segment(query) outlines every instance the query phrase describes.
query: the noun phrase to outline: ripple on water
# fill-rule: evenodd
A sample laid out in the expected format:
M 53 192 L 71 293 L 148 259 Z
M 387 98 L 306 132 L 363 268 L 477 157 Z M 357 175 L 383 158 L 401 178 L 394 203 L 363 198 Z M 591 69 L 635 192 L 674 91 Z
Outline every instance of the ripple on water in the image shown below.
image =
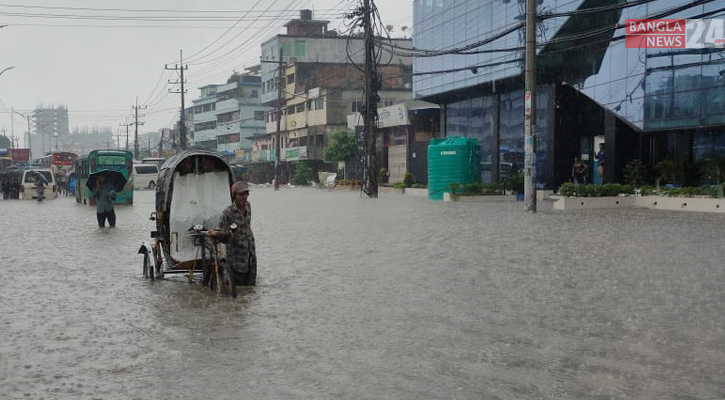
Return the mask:
M 556 212 L 544 201 L 535 215 L 524 213 L 520 202 L 446 203 L 408 196 L 384 195 L 373 201 L 352 192 L 329 192 L 303 188 L 274 190 L 254 188 L 251 195 L 260 269 L 258 287 L 243 290 L 238 299 L 217 298 L 211 291 L 177 276 L 161 281 L 143 280 L 138 249 L 155 225 L 147 219 L 155 204 L 152 191 L 137 191 L 133 207 L 117 207 L 118 228 L 97 229 L 94 209 L 64 198 L 42 202 L 0 201 L 2 244 L 6 282 L 0 297 L 0 324 L 5 338 L 0 344 L 0 383 L 7 398 L 106 398 L 153 399 L 184 398 L 239 398 L 240 393 L 259 399 L 302 398 L 491 399 L 718 398 L 723 392 L 725 297 L 719 239 L 723 216 L 631 210 Z

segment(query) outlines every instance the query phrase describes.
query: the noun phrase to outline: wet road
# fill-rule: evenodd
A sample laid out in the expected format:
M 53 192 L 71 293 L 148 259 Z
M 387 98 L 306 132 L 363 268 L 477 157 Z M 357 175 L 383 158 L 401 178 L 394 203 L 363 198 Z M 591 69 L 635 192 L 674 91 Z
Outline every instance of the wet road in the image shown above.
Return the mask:
M 0 202 L 4 283 L 0 296 L 0 399 L 456 399 L 725 399 L 725 279 L 722 235 L 724 216 L 644 210 L 554 211 L 544 202 L 535 216 L 524 213 L 522 203 L 431 203 L 424 198 L 384 194 L 377 200 L 361 199 L 357 193 L 299 189 L 254 189 L 250 197 L 259 259 L 259 287 L 244 290 L 238 299 L 218 298 L 209 290 L 176 277 L 156 282 L 143 280 L 138 247 L 152 228 L 153 192 L 139 191 L 133 207 L 118 207 L 118 229 L 96 229 L 95 210 L 62 198 L 41 203 L 15 200 Z

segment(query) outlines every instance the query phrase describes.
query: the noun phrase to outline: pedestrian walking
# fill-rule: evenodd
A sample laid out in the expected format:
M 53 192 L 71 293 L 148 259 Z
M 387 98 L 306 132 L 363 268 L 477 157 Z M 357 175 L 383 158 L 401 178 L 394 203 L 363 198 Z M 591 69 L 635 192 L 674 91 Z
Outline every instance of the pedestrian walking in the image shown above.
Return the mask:
M 101 175 L 97 178 L 95 189 L 93 190 L 92 197 L 96 199 L 97 211 L 97 221 L 100 228 L 105 228 L 105 221 L 108 220 L 109 227 L 114 228 L 116 224 L 116 216 L 114 208 L 114 201 L 116 198 L 116 193 L 112 184 L 106 180 L 105 175 Z

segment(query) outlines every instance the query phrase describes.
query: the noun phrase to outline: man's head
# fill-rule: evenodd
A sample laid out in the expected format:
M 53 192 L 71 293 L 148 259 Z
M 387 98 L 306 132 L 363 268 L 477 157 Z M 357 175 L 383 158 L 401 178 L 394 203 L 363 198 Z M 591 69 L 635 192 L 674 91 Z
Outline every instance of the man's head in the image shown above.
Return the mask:
M 247 198 L 249 194 L 249 186 L 244 182 L 240 181 L 236 182 L 232 185 L 232 193 L 234 197 L 234 201 L 238 206 L 242 206 L 246 204 Z

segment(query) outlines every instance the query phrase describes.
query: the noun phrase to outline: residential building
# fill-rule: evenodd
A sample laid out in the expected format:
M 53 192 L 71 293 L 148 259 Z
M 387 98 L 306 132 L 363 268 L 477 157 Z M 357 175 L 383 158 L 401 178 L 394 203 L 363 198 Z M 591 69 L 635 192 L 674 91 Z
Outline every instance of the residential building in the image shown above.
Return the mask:
M 265 107 L 260 104 L 260 76 L 247 74 L 234 74 L 226 84 L 211 84 L 200 88 L 200 98 L 193 100 L 192 116 L 193 114 L 193 126 L 190 130 L 191 147 L 216 150 L 229 157 L 230 161 L 249 161 L 253 143 L 247 138 L 264 133 L 265 125 Z
M 360 109 L 363 100 L 364 76 L 361 70 L 364 63 L 363 51 L 364 45 L 361 37 L 340 36 L 334 31 L 327 31 L 328 21 L 313 20 L 311 10 L 301 10 L 300 19 L 291 20 L 285 26 L 288 31 L 264 42 L 261 47 L 262 103 L 270 108 L 266 120 L 266 136 L 255 138 L 253 161 L 273 161 L 275 157 L 276 138 L 280 136 L 280 161 L 313 160 L 322 163 L 322 150 L 328 143 L 330 133 L 347 129 L 347 115 Z M 394 55 L 389 49 L 382 49 L 378 72 L 381 79 L 380 106 L 385 106 L 412 99 L 412 58 Z M 411 39 L 390 39 L 389 44 L 406 49 L 411 47 Z
M 725 156 L 725 53 L 722 48 L 626 48 L 624 26 L 627 19 L 656 18 L 708 18 L 722 11 L 722 4 L 712 1 L 661 0 L 654 2 L 624 2 L 617 0 L 559 2 L 554 0 L 538 1 L 536 117 L 536 175 L 538 188 L 554 189 L 570 179 L 572 160 L 577 154 L 587 163 L 593 182 L 602 182 L 593 163 L 597 146 L 603 142 L 607 156 L 604 172 L 607 181 L 623 182 L 625 165 L 636 158 L 651 167 L 666 159 L 700 160 L 713 154 Z M 441 105 L 441 124 L 446 136 L 476 137 L 481 145 L 483 181 L 498 181 L 501 166 L 522 168 L 524 159 L 524 2 L 467 0 L 453 2 L 414 0 L 414 43 L 418 56 L 414 64 L 414 91 L 416 97 Z

